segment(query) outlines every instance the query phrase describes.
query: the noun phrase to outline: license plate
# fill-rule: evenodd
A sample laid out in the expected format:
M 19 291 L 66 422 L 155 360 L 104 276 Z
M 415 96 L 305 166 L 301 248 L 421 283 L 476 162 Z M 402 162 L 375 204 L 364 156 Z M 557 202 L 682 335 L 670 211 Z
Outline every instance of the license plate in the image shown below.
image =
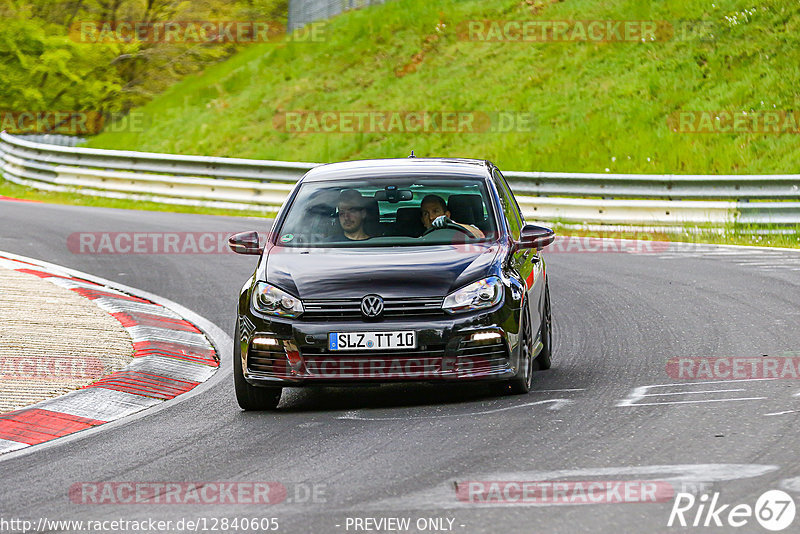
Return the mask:
M 394 331 L 390 332 L 363 332 L 329 333 L 329 350 L 333 351 L 346 350 L 374 350 L 397 349 L 412 349 L 416 348 L 416 333 L 413 331 Z

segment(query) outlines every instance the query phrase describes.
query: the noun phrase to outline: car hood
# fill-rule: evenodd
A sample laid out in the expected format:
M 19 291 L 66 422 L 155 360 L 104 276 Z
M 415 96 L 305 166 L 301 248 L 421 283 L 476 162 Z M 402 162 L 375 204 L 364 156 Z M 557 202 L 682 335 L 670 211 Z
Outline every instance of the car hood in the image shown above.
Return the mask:
M 308 248 L 272 247 L 259 270 L 258 277 L 304 299 L 353 298 L 373 293 L 386 297 L 440 297 L 459 287 L 489 274 L 500 247 L 496 244 L 451 245 L 416 247 L 336 248 Z

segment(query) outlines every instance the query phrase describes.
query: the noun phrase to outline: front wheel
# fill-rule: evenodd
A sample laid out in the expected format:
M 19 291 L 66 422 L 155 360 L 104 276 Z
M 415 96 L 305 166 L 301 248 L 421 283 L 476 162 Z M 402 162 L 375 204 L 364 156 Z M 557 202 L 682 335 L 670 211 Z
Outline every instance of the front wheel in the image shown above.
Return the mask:
M 537 365 L 538 360 L 533 358 L 533 341 L 528 310 L 524 307 L 523 312 L 520 347 L 519 369 L 516 376 L 509 381 L 511 393 L 516 394 L 526 394 L 531 390 L 533 373 Z
M 542 316 L 541 329 L 541 340 L 543 347 L 536 359 L 540 370 L 546 370 L 551 368 L 552 344 L 552 323 L 550 297 L 549 290 L 549 286 L 545 283 L 545 289 L 544 308 Z
M 242 409 L 246 411 L 275 410 L 279 404 L 282 392 L 282 388 L 278 387 L 255 387 L 246 382 L 242 368 L 240 336 L 238 325 L 237 325 L 234 339 L 233 362 L 233 368 L 234 383 L 237 402 Z

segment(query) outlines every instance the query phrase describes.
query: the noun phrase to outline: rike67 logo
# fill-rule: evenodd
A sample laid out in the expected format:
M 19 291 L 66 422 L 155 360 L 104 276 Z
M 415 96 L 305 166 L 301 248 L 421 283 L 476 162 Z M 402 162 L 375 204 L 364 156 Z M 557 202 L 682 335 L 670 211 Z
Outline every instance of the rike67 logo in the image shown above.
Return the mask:
M 677 493 L 668 521 L 667 526 L 716 527 L 739 528 L 749 524 L 753 518 L 764 528 L 770 531 L 783 531 L 793 524 L 796 514 L 796 504 L 790 495 L 783 491 L 777 490 L 770 490 L 761 495 L 753 506 L 744 503 L 733 505 L 720 503 L 720 495 L 717 491 L 711 496 L 704 494 L 697 498 L 692 493 Z

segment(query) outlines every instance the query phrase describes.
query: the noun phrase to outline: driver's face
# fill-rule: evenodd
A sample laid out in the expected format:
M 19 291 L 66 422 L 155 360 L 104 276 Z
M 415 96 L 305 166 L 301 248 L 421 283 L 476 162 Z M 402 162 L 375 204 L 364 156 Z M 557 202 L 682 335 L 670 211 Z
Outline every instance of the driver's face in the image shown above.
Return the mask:
M 355 232 L 362 226 L 365 216 L 365 208 L 356 206 L 344 202 L 339 204 L 338 209 L 340 225 L 345 232 Z
M 437 202 L 429 202 L 421 204 L 421 216 L 422 222 L 425 228 L 431 228 L 433 220 L 440 216 L 445 215 L 450 218 L 450 212 L 443 209 L 441 205 Z

